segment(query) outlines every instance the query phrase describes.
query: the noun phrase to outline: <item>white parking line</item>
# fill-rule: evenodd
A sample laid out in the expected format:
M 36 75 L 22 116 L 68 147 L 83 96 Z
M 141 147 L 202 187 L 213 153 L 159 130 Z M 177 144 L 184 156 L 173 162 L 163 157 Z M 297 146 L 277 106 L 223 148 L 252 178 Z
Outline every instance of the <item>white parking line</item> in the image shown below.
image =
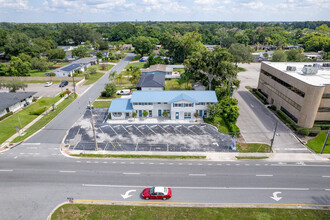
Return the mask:
M 324 178 L 330 178 L 330 176 L 321 176 Z
M 135 128 L 143 135 L 145 134 L 138 128 L 139 126 L 138 127 L 134 125 Z
M 148 126 L 146 126 L 147 128 L 155 134 L 157 134 Z
M 12 172 L 14 170 L 0 170 L 0 172 Z
M 76 171 L 58 171 L 61 173 L 76 173 Z
M 123 126 L 120 126 L 128 133 L 129 133 L 127 129 Z
M 125 175 L 140 175 L 140 173 L 122 173 Z
M 262 174 L 258 174 L 255 176 L 260 177 L 272 177 L 274 175 Z
M 109 126 L 116 134 L 117 135 L 119 134 L 109 125 Z
M 189 176 L 206 176 L 206 174 L 189 174 Z

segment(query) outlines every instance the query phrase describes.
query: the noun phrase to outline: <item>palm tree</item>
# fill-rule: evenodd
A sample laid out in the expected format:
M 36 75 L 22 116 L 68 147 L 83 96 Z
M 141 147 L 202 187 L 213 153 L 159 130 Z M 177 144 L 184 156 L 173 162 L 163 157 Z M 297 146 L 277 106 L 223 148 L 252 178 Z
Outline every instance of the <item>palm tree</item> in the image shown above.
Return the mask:
M 123 78 L 122 74 L 119 74 L 118 76 L 117 74 L 118 84 L 121 84 L 122 82 L 122 76 Z

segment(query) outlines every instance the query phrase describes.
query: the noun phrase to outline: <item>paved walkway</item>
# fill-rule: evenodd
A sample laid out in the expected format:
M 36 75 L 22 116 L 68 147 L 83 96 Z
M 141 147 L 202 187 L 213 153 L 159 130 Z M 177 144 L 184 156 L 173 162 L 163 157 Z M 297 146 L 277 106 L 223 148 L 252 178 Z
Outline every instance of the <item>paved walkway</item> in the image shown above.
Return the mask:
M 161 117 L 157 118 L 149 118 L 145 117 L 147 118 L 131 118 L 120 120 L 107 120 L 107 123 L 110 124 L 190 124 L 188 123 L 195 124 L 199 124 L 204 123 L 202 119 L 192 120 L 194 119 L 188 120 L 173 120 L 166 118 Z

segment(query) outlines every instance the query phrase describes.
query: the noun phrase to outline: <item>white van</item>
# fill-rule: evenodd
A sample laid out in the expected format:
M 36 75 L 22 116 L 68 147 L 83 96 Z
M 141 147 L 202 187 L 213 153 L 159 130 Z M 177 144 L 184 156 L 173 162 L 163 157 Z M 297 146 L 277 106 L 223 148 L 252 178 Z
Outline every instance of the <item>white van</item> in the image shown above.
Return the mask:
M 117 91 L 117 95 L 130 95 L 131 94 L 131 90 L 129 89 L 122 89 L 124 90 L 119 90 Z

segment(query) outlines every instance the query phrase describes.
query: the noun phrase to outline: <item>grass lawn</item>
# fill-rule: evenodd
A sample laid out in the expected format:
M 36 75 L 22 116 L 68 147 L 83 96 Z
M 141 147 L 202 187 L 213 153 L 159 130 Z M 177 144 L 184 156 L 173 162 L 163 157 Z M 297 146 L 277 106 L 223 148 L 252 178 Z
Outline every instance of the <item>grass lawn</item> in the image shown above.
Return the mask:
M 52 69 L 49 69 L 45 71 L 33 70 L 32 70 L 29 72 L 30 76 L 38 76 L 39 77 L 40 76 L 45 77 L 45 73 L 50 72 L 48 71 L 52 71 Z
M 84 85 L 89 85 L 94 83 L 104 75 L 104 73 L 97 72 L 93 74 L 90 74 L 90 76 L 87 80 L 86 78 L 86 83 L 85 81 Z
M 157 219 L 192 219 L 219 220 L 223 219 L 227 220 L 238 219 L 245 219 L 268 220 L 272 219 L 285 220 L 312 220 L 310 219 L 324 220 L 329 219 L 330 214 L 330 210 L 302 209 L 257 208 L 229 208 L 207 207 L 174 207 L 142 206 L 107 205 L 88 204 L 66 204 L 57 208 L 51 217 L 51 220 L 74 219 L 86 219 L 90 220 L 103 219 L 146 219 L 150 220 Z
M 94 108 L 109 108 L 111 103 L 111 99 L 110 101 L 95 101 L 94 104 L 93 102 Z
M 192 90 L 191 82 L 190 84 L 189 82 L 187 87 L 187 85 L 188 84 L 184 83 L 181 85 L 179 85 L 178 80 L 179 79 L 171 79 L 169 80 L 165 80 L 165 90 Z
M 31 115 L 29 111 L 34 111 L 38 109 L 46 107 L 47 109 L 53 104 L 57 102 L 61 98 L 58 96 L 56 97 L 44 97 L 39 100 L 39 101 L 28 106 L 24 109 L 20 111 L 0 122 L 0 143 L 2 143 L 16 133 L 16 128 L 15 130 L 16 125 L 19 129 L 20 128 L 20 124 L 18 118 L 20 119 L 22 126 L 23 127 L 30 123 L 32 121 L 37 117 L 39 116 L 35 115 Z
M 246 70 L 244 68 L 240 67 L 238 67 L 238 72 L 245 72 Z
M 104 71 L 110 70 L 114 65 L 108 64 L 104 64 L 106 65 L 106 69 Z M 97 70 L 102 70 L 101 65 L 103 64 L 101 63 L 97 65 L 95 65 L 95 66 Z
M 319 135 L 312 139 L 311 139 L 307 142 L 307 146 L 316 153 L 320 153 L 322 149 L 326 136 L 326 133 L 322 132 L 320 132 Z M 329 137 L 323 153 L 330 153 L 330 139 Z
M 228 134 L 230 133 L 229 129 L 224 121 L 221 117 L 215 117 L 213 121 L 212 122 L 209 118 L 205 118 L 204 120 L 205 122 L 213 125 L 217 127 L 219 132 L 223 133 Z
M 270 151 L 270 145 L 266 144 L 256 143 L 240 143 L 236 145 L 240 153 L 241 152 L 247 153 L 250 152 L 256 152 L 269 153 Z
M 43 127 L 59 114 L 62 111 L 71 103 L 75 100 L 74 96 L 75 95 L 71 94 L 68 99 L 63 100 L 56 108 L 55 111 L 51 111 L 46 115 L 43 117 L 28 129 L 24 131 L 25 133 L 25 135 L 23 136 L 19 136 L 12 141 L 14 143 L 16 143 L 25 139 L 33 134 L 39 130 Z
M 108 157 L 115 158 L 149 158 L 168 159 L 204 159 L 207 157 L 205 156 L 188 156 L 162 155 L 128 155 L 122 154 L 124 155 L 102 154 L 71 154 L 71 156 L 82 157 L 95 157 L 110 158 Z
M 251 160 L 260 159 L 266 159 L 269 157 L 263 156 L 265 157 L 261 156 L 260 157 L 256 156 L 236 156 L 237 159 L 253 159 Z
M 139 67 L 140 69 L 144 68 L 144 64 L 146 63 L 143 62 L 138 62 L 134 63 L 129 63 L 121 73 L 123 75 L 129 75 L 130 73 L 129 71 L 125 71 L 131 67 Z

